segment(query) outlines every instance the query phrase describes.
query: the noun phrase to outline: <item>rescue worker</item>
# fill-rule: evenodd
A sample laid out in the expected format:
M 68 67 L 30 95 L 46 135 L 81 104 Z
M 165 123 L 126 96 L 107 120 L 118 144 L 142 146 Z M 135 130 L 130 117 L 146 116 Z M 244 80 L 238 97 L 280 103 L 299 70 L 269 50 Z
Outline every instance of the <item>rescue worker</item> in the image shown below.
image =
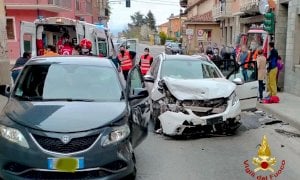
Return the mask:
M 146 74 L 150 68 L 151 65 L 153 61 L 153 57 L 149 54 L 149 50 L 150 52 L 149 48 L 145 48 L 144 51 L 144 55 L 141 56 L 139 66 L 140 64 L 142 74 L 145 75 L 146 75 Z
M 121 66 L 121 67 L 125 80 L 127 80 L 128 74 L 130 70 L 134 65 L 134 64 L 133 60 L 136 54 L 136 53 L 132 51 L 128 51 L 123 44 L 122 46 L 121 44 L 120 49 L 120 53 L 118 55 L 118 60 Z
M 80 43 L 80 49 L 81 47 L 80 55 L 93 56 L 92 52 L 91 54 L 92 48 L 92 42 L 89 40 L 85 38 L 81 40 Z
M 62 48 L 61 53 L 62 51 L 62 55 L 72 55 L 73 53 L 72 54 L 73 48 L 70 42 L 66 42 Z
M 59 40 L 57 44 L 58 50 L 58 52 L 61 56 L 63 54 L 62 50 L 64 46 L 65 43 L 69 42 L 70 35 L 68 33 L 64 33 L 63 35 Z

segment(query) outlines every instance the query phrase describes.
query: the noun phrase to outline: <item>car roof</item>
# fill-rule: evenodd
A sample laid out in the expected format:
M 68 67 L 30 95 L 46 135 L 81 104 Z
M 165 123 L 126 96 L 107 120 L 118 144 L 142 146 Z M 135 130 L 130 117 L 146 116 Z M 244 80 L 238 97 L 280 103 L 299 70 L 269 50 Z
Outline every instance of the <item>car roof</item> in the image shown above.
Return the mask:
M 198 60 L 202 61 L 212 63 L 212 62 L 208 60 L 206 56 L 202 55 L 195 55 L 191 56 L 187 55 L 170 55 L 164 54 L 163 57 L 164 55 L 163 61 L 168 61 L 181 60 L 185 61 L 183 60 L 189 60 L 200 61 Z
M 89 56 L 50 56 L 52 57 L 44 56 L 39 56 L 31 59 L 27 64 L 28 65 L 47 64 L 53 64 L 60 63 L 64 64 L 89 65 L 97 66 L 110 67 L 114 67 L 114 65 L 110 59 L 106 58 L 97 57 Z

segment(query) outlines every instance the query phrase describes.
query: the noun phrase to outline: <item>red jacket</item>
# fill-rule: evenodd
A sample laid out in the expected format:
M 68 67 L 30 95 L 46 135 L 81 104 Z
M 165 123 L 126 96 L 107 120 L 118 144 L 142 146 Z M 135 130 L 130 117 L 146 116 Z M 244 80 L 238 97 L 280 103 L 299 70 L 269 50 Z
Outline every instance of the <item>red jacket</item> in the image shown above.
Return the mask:
M 72 47 L 68 45 L 64 45 L 61 51 L 62 55 L 72 55 L 73 48 Z

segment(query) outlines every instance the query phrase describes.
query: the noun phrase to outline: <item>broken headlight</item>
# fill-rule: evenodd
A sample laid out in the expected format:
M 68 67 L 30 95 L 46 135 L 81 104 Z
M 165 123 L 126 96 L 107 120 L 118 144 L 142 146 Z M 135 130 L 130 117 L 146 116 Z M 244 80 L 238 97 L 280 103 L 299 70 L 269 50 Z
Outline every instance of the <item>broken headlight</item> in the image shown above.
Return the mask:
M 236 91 L 232 91 L 234 92 L 230 95 L 229 99 L 232 100 L 232 106 L 236 105 L 237 102 L 238 104 L 239 98 L 237 96 Z

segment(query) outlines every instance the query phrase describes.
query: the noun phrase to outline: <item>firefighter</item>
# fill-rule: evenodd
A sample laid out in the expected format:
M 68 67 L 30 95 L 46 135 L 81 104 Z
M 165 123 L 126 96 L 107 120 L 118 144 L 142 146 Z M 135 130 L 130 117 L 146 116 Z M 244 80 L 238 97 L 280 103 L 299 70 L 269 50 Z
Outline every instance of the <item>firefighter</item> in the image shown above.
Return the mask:
M 92 42 L 89 40 L 85 38 L 80 41 L 80 46 L 81 50 L 80 55 L 82 55 L 93 56 L 92 52 L 91 54 L 92 48 Z
M 146 74 L 150 68 L 151 65 L 153 61 L 153 57 L 149 54 L 149 48 L 145 48 L 144 51 L 144 55 L 141 56 L 139 66 L 140 64 L 142 74 L 145 75 L 146 75 Z
M 130 70 L 134 65 L 134 64 L 133 60 L 136 54 L 136 53 L 132 51 L 128 51 L 123 44 L 122 46 L 121 44 L 120 49 L 120 53 L 118 55 L 118 60 L 121 65 L 121 67 L 125 80 L 127 80 L 128 74 Z

